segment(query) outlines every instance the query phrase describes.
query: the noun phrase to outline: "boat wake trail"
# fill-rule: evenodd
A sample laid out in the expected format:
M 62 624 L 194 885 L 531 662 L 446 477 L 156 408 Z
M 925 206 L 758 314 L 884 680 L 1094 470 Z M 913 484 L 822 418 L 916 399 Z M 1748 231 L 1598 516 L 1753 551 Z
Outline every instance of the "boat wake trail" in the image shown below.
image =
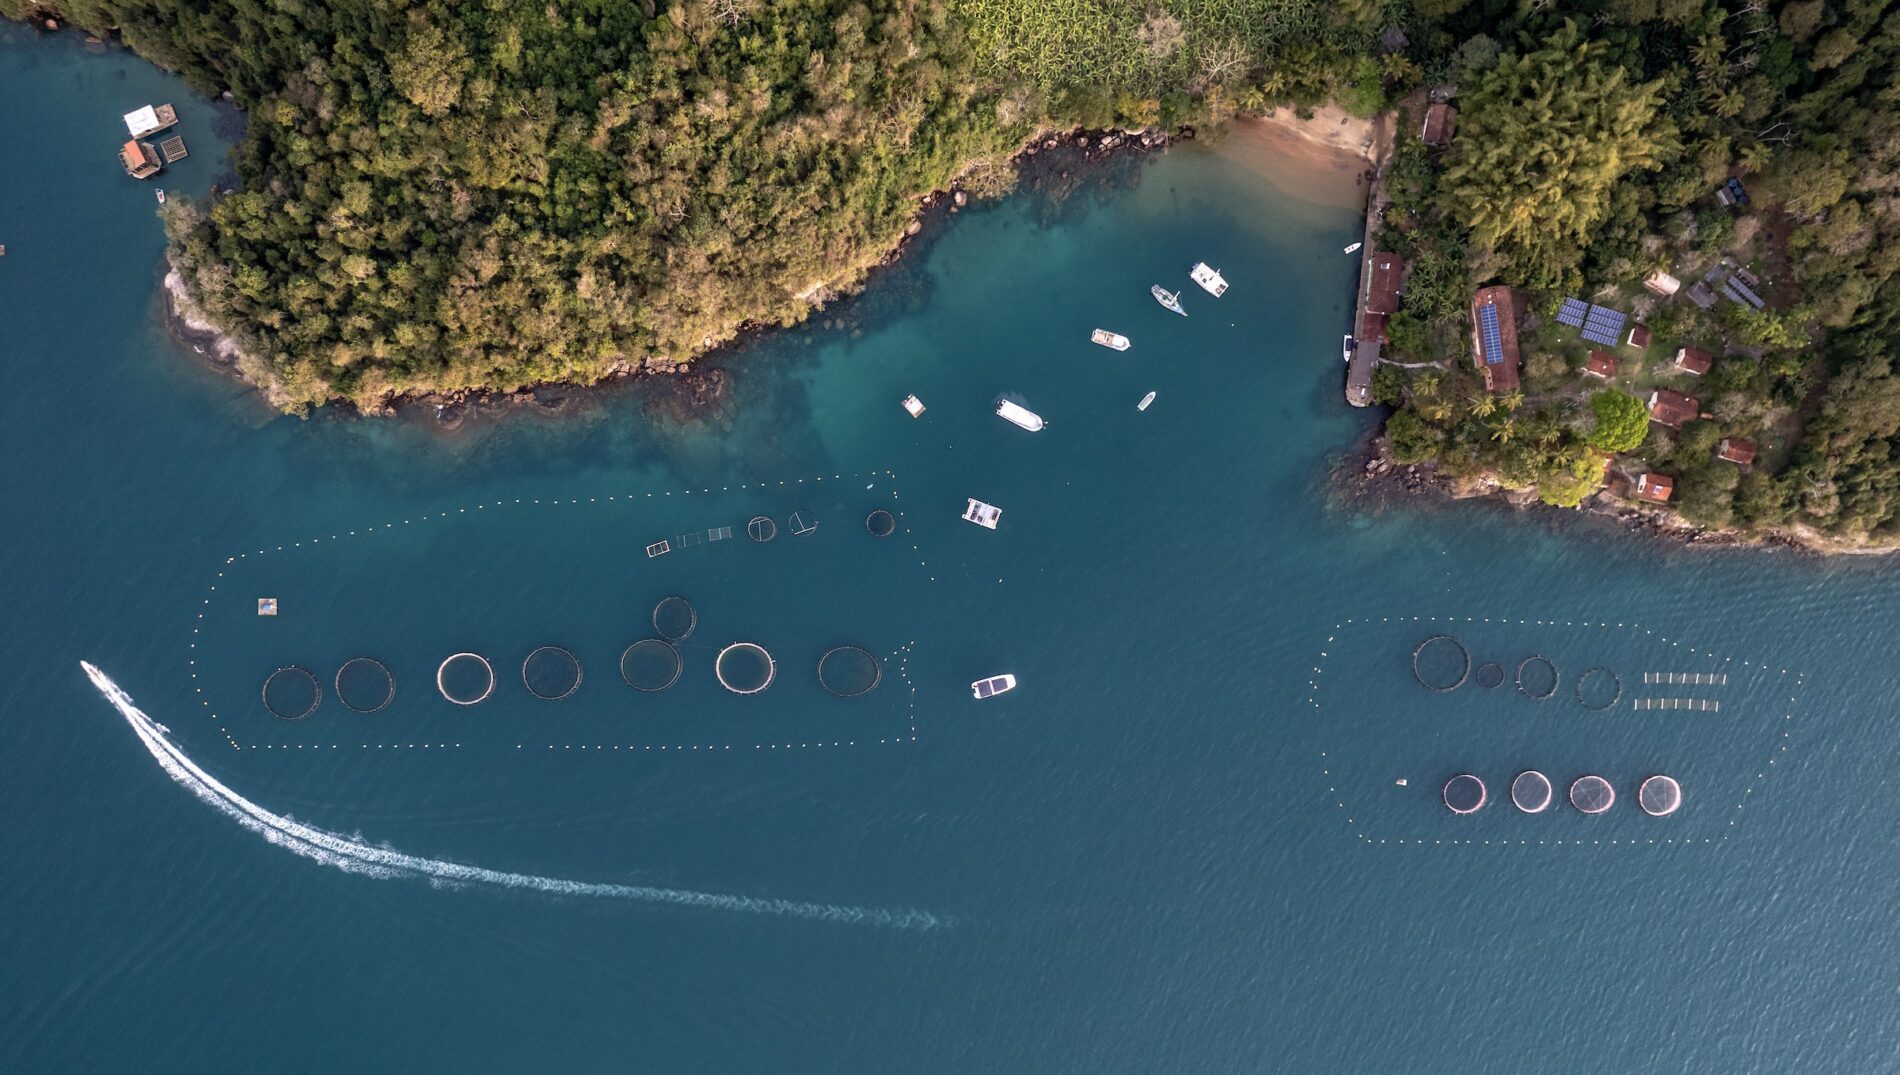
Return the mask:
M 81 661 L 81 667 L 106 699 L 117 709 L 165 772 L 198 798 L 271 843 L 345 872 L 380 878 L 417 878 L 440 884 L 467 884 L 539 891 L 558 895 L 618 899 L 697 908 L 921 930 L 933 929 L 948 924 L 928 912 L 837 905 L 624 884 L 586 882 L 494 870 L 408 854 L 310 826 L 270 812 L 235 792 L 199 767 L 168 738 L 168 730 L 139 709 L 128 694 L 93 664 Z

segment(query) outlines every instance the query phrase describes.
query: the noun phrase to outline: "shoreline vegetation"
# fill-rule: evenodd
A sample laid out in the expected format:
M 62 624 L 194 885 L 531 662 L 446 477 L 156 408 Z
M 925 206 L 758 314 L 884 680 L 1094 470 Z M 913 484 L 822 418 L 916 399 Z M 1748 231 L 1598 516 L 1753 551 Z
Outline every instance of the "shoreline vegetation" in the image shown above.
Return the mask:
M 1010 192 L 1036 148 L 1073 131 L 1076 146 L 1164 144 L 1177 133 L 1208 132 L 1238 161 L 1369 154 L 1374 175 L 1367 251 L 1393 267 L 1355 335 L 1382 343 L 1367 395 L 1390 409 L 1381 448 L 1391 468 L 1565 508 L 1651 512 L 1707 531 L 1842 551 L 1900 546 L 1900 142 L 1900 12 L 1891 0 L 1604 0 L 1562 10 L 1423 0 L 1395 9 L 1358 0 L 1177 0 L 1058 8 L 1032 0 L 648 0 L 587 14 L 513 0 L 472 7 L 425 0 L 400 11 L 344 0 L 262 14 L 233 0 L 0 0 L 0 16 L 67 23 L 128 47 L 246 110 L 235 189 L 165 206 L 175 300 L 186 334 L 217 326 L 208 346 L 288 413 L 339 403 L 373 415 L 412 399 L 516 398 L 531 388 L 673 371 L 751 330 L 796 324 L 891 260 L 936 207 Z M 1588 340 L 1556 315 L 1568 298 L 1628 317 L 1629 338 Z M 1351 163 L 1309 189 L 1359 192 Z M 1508 357 L 1485 358 L 1479 316 L 1489 317 Z

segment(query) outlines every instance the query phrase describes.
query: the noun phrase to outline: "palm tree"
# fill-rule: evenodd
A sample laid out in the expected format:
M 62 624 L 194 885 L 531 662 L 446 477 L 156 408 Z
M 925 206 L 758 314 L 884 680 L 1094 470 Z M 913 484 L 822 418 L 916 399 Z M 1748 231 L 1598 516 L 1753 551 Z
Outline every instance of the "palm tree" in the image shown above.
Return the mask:
M 1499 403 L 1507 413 L 1515 412 L 1525 403 L 1525 393 L 1520 389 L 1513 389 L 1499 397 Z
M 1739 161 L 1742 171 L 1751 174 L 1758 173 L 1766 169 L 1774 155 L 1772 146 L 1762 143 L 1753 143 L 1742 147 L 1739 153 Z
M 1507 417 L 1492 427 L 1491 439 L 1502 444 L 1510 442 L 1516 432 L 1517 421 L 1515 418 Z
M 1486 393 L 1473 396 L 1470 402 L 1470 412 L 1473 416 L 1484 418 L 1491 416 L 1496 410 L 1498 403 L 1497 398 Z

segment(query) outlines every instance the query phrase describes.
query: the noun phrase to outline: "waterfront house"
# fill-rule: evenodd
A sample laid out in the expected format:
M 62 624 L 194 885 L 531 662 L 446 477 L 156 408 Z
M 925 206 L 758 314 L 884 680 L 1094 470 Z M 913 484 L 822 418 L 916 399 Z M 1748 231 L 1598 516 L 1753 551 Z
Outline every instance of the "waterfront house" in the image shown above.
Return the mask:
M 1679 428 L 1685 423 L 1696 418 L 1699 412 L 1699 403 L 1696 399 L 1668 389 L 1656 389 L 1648 397 L 1648 408 L 1652 420 L 1668 427 Z
M 1751 465 L 1756 456 L 1756 446 L 1750 439 L 1729 437 L 1719 441 L 1716 458 L 1740 465 Z
M 1677 350 L 1673 363 L 1675 367 L 1693 375 L 1700 376 L 1707 373 L 1711 366 L 1712 358 L 1709 352 L 1696 348 L 1684 347 Z
M 1618 360 L 1613 354 L 1599 349 L 1592 349 L 1589 353 L 1583 369 L 1584 374 L 1607 380 L 1616 376 L 1618 369 Z
M 1627 345 L 1639 349 L 1647 348 L 1651 342 L 1651 333 L 1645 325 L 1637 323 L 1630 328 L 1626 341 Z
M 1667 297 L 1673 296 L 1680 289 L 1680 281 L 1670 273 L 1662 270 L 1654 270 L 1642 281 L 1646 289 L 1660 296 Z
M 1635 495 L 1640 499 L 1655 503 L 1665 503 L 1672 497 L 1674 480 L 1671 476 L 1651 472 L 1647 472 L 1639 477 L 1634 487 Z
M 1435 147 L 1447 146 L 1452 139 L 1457 111 L 1455 107 L 1445 102 L 1438 102 L 1430 105 L 1426 112 L 1421 131 L 1421 139 L 1425 144 Z
M 137 179 L 146 179 L 159 173 L 163 169 L 158 153 L 151 145 L 134 139 L 126 142 L 121 149 L 121 161 L 128 175 Z
M 1476 368 L 1483 373 L 1486 390 L 1495 393 L 1515 390 L 1519 384 L 1519 357 L 1515 305 L 1510 287 L 1499 285 L 1481 289 L 1474 295 L 1470 312 L 1473 332 L 1473 351 Z
M 1401 256 L 1388 252 L 1374 252 L 1369 259 L 1366 294 L 1360 315 L 1356 339 L 1360 341 L 1374 340 L 1385 343 L 1385 328 L 1390 316 L 1398 311 L 1401 301 L 1405 264 Z
M 150 135 L 176 125 L 178 121 L 174 107 L 170 103 L 156 106 L 144 106 L 130 113 L 125 114 L 123 118 L 132 139 L 143 139 Z

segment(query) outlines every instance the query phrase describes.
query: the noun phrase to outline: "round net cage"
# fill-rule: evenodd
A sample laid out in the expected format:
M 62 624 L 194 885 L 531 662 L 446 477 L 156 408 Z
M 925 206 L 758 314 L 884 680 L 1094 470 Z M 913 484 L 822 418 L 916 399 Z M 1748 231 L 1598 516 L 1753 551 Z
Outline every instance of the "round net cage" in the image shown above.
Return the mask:
M 531 694 L 542 700 L 555 701 L 567 698 L 577 691 L 582 681 L 582 668 L 578 658 L 570 651 L 557 645 L 544 645 L 534 650 L 524 659 L 521 670 L 524 684 Z
M 771 684 L 776 672 L 775 662 L 767 650 L 756 643 L 742 641 L 731 643 L 721 650 L 715 660 L 715 674 L 721 686 L 735 694 L 748 695 L 761 693 Z
M 881 663 L 869 651 L 857 646 L 846 645 L 835 647 L 823 654 L 818 664 L 817 672 L 820 684 L 829 693 L 840 698 L 851 698 L 867 694 L 881 683 Z
M 320 707 L 323 692 L 317 677 L 306 668 L 295 664 L 276 668 L 264 681 L 261 692 L 262 701 L 266 709 L 275 716 L 285 720 L 300 720 L 314 713 Z
M 1644 780 L 1638 791 L 1639 805 L 1644 812 L 1655 817 L 1663 817 L 1674 813 L 1681 806 L 1682 794 L 1679 783 L 1671 777 L 1664 775 L 1653 775 Z
M 619 665 L 622 678 L 630 686 L 643 692 L 658 692 L 673 686 L 681 676 L 683 668 L 682 657 L 672 644 L 662 639 L 650 638 L 639 640 L 629 646 L 621 655 Z
M 1440 634 L 1428 637 L 1415 647 L 1411 659 L 1412 672 L 1417 681 L 1429 690 L 1442 693 L 1451 692 L 1462 686 L 1471 670 L 1471 658 L 1468 649 L 1457 639 L 1449 635 Z
M 816 518 L 803 510 L 792 513 L 787 522 L 788 529 L 794 536 L 805 536 L 815 532 L 818 524 Z
M 661 599 L 655 606 L 652 616 L 652 622 L 657 634 L 666 641 L 676 643 L 684 640 L 692 634 L 697 625 L 697 613 L 693 605 L 682 596 L 671 595 Z
M 1459 774 L 1447 782 L 1443 790 L 1443 797 L 1446 807 L 1456 814 L 1465 815 L 1474 813 L 1483 807 L 1487 799 L 1487 790 L 1481 779 L 1471 774 Z
M 1610 809 L 1616 799 L 1614 789 L 1608 781 L 1598 775 L 1585 775 L 1574 781 L 1568 794 L 1571 804 L 1582 813 L 1591 815 L 1600 814 Z
M 471 651 L 452 654 L 439 665 L 436 677 L 437 689 L 445 699 L 457 705 L 472 706 L 487 700 L 494 693 L 496 678 L 493 665 L 484 657 Z
M 896 522 L 892 513 L 884 509 L 876 509 L 867 516 L 866 522 L 867 530 L 875 537 L 881 538 L 890 536 L 896 530 Z
M 1506 677 L 1503 667 L 1495 661 L 1487 661 L 1477 667 L 1474 674 L 1474 680 L 1480 688 L 1491 689 L 1501 686 Z
M 388 706 L 395 696 L 395 685 L 393 674 L 381 661 L 366 657 L 357 657 L 346 662 L 337 672 L 334 683 L 338 699 L 346 708 L 361 714 L 375 713 Z
M 1541 655 L 1533 655 L 1521 661 L 1517 667 L 1515 676 L 1516 688 L 1523 695 L 1534 700 L 1550 699 L 1556 692 L 1560 684 L 1560 674 L 1554 663 Z
M 750 538 L 757 542 L 769 542 L 777 535 L 777 525 L 771 518 L 763 516 L 753 517 L 748 523 L 747 531 Z
M 1598 666 L 1588 669 L 1579 676 L 1575 685 L 1575 691 L 1578 702 L 1586 708 L 1599 711 L 1609 709 L 1616 705 L 1622 695 L 1622 685 L 1618 676 L 1610 668 Z
M 1553 797 L 1553 787 L 1549 779 L 1542 772 L 1531 770 L 1520 773 L 1513 781 L 1510 790 L 1513 803 L 1520 811 L 1531 814 L 1540 813 L 1549 807 Z

